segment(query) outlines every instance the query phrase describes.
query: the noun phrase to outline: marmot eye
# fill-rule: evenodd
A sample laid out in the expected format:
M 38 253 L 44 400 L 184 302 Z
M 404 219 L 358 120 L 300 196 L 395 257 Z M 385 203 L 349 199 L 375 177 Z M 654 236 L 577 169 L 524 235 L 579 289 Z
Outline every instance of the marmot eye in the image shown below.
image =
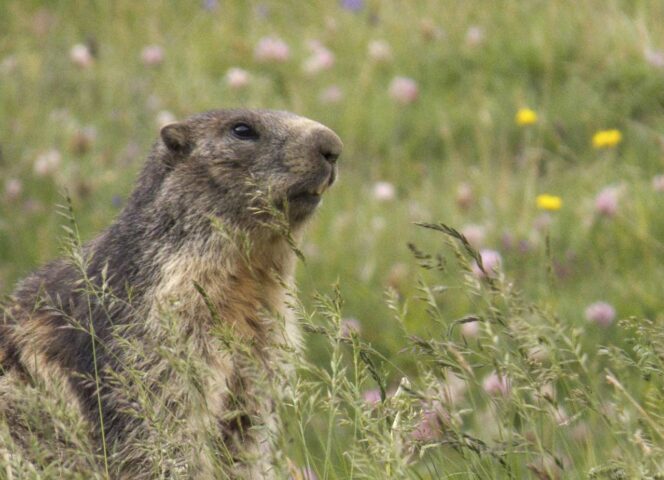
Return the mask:
M 255 140 L 259 137 L 258 133 L 254 128 L 249 125 L 245 123 L 238 123 L 233 126 L 231 130 L 236 137 L 242 140 Z

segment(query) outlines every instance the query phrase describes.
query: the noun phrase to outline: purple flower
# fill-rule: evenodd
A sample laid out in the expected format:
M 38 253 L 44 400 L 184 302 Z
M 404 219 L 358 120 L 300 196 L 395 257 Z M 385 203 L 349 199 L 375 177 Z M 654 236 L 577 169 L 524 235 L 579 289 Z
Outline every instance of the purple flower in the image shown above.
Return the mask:
M 412 433 L 413 440 L 420 442 L 431 442 L 436 440 L 440 436 L 441 428 L 438 416 L 438 412 L 434 409 L 424 409 L 420 421 Z
M 204 10 L 211 11 L 215 11 L 219 8 L 219 4 L 218 0 L 203 0 L 202 3 L 202 7 Z
M 482 261 L 483 271 L 476 262 L 473 263 L 471 269 L 476 278 L 494 277 L 500 270 L 502 262 L 502 258 L 499 252 L 488 249 L 484 249 L 479 252 Z
M 615 319 L 616 315 L 616 312 L 613 306 L 606 302 L 598 301 L 588 306 L 585 311 L 585 316 L 588 321 L 603 327 L 607 327 L 611 325 Z
M 476 249 L 480 248 L 484 242 L 486 235 L 486 229 L 484 226 L 476 224 L 469 224 L 462 227 L 461 232 L 466 238 L 471 245 Z
M 319 101 L 324 104 L 334 104 L 338 103 L 342 101 L 344 96 L 343 91 L 338 85 L 331 85 L 322 91 L 319 96 Z
M 8 200 L 12 201 L 18 199 L 22 193 L 23 189 L 23 184 L 19 179 L 15 178 L 11 178 L 5 181 L 5 196 Z
M 347 10 L 355 12 L 362 10 L 364 7 L 364 0 L 341 0 L 340 3 L 341 7 Z
M 275 36 L 270 37 L 264 37 L 260 39 L 255 48 L 254 53 L 254 57 L 258 62 L 267 63 L 271 62 L 274 63 L 282 63 L 288 61 L 290 57 L 290 49 L 287 43 L 280 38 Z
M 659 68 L 664 68 L 664 52 L 648 48 L 644 52 L 644 57 L 647 63 L 654 67 Z
M 652 181 L 652 185 L 653 189 L 657 192 L 664 192 L 664 174 L 661 174 L 654 177 L 653 177 Z
M 141 60 L 145 66 L 156 66 L 162 63 L 164 59 L 164 51 L 162 47 L 158 45 L 149 45 L 144 47 L 141 53 Z
M 493 372 L 483 380 L 483 388 L 485 392 L 492 396 L 506 396 L 510 393 L 511 387 L 511 383 L 508 378 L 508 377 L 500 375 L 495 372 Z
M 305 60 L 302 67 L 304 72 L 310 75 L 314 75 L 323 71 L 331 69 L 334 65 L 335 61 L 335 55 L 328 49 L 318 41 L 314 41 L 310 43 L 309 48 L 312 53 L 310 57 Z
M 352 334 L 359 334 L 361 330 L 361 326 L 359 321 L 355 318 L 350 317 L 342 319 L 341 324 L 341 337 L 350 338 Z
M 376 389 L 366 390 L 368 391 L 363 392 L 362 396 L 364 401 L 369 405 L 374 406 L 381 402 L 381 398 L 380 391 L 377 387 Z
M 408 77 L 396 76 L 392 81 L 389 87 L 389 94 L 392 99 L 399 104 L 404 105 L 410 104 L 416 101 L 419 95 L 419 89 L 417 83 L 414 79 Z
M 602 216 L 611 217 L 615 216 L 618 210 L 619 196 L 620 192 L 618 187 L 611 186 L 609 187 L 605 187 L 597 196 L 595 200 L 595 211 Z

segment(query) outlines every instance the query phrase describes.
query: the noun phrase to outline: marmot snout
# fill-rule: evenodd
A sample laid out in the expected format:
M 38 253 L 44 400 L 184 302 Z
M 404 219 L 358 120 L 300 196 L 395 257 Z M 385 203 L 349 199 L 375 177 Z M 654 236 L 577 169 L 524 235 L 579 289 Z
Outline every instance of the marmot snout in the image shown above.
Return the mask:
M 21 282 L 3 314 L 0 329 L 0 418 L 7 422 L 15 445 L 47 445 L 55 451 L 53 439 L 73 451 L 61 422 L 49 424 L 46 406 L 42 415 L 26 414 L 16 389 L 46 388 L 33 398 L 53 397 L 74 409 L 90 432 L 94 453 L 108 460 L 112 477 L 140 479 L 172 477 L 176 465 L 181 478 L 272 478 L 272 439 L 278 423 L 266 383 L 283 367 L 283 347 L 296 352 L 300 341 L 297 324 L 286 304 L 287 290 L 292 285 L 295 260 L 293 241 L 336 176 L 336 162 L 343 146 L 337 135 L 319 123 L 285 112 L 254 110 L 215 110 L 163 127 L 124 211 L 108 229 L 83 247 L 77 258 L 85 261 L 55 260 Z M 69 457 L 58 451 L 39 452 L 39 462 L 58 462 Z M 229 331 L 242 348 L 233 347 L 226 336 Z M 69 459 L 67 468 L 76 469 L 76 461 Z M 191 366 L 182 370 L 181 357 Z

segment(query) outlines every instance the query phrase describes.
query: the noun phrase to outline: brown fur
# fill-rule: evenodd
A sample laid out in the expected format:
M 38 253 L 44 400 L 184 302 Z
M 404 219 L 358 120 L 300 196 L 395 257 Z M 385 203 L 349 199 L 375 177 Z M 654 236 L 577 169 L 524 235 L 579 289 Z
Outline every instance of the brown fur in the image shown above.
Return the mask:
M 36 441 L 64 451 L 80 449 L 80 436 L 67 433 L 48 411 L 39 416 L 42 428 L 34 429 L 31 416 L 22 413 L 17 389 L 68 409 L 63 415 L 73 422 L 77 433 L 86 424 L 94 445 L 89 456 L 69 457 L 67 468 L 82 472 L 105 453 L 112 478 L 272 478 L 272 439 L 279 423 L 274 414 L 274 380 L 284 374 L 284 351 L 296 350 L 300 342 L 296 323 L 286 305 L 286 295 L 292 286 L 295 263 L 294 247 L 321 194 L 335 179 L 335 162 L 342 144 L 333 132 L 319 124 L 285 112 L 224 110 L 202 114 L 162 129 L 161 138 L 155 146 L 126 209 L 107 231 L 83 247 L 74 261 L 57 260 L 26 279 L 17 290 L 0 323 L 0 415 L 9 427 L 14 447 L 0 451 L 5 458 L 20 455 L 35 468 L 63 461 L 58 452 L 32 459 L 30 444 Z

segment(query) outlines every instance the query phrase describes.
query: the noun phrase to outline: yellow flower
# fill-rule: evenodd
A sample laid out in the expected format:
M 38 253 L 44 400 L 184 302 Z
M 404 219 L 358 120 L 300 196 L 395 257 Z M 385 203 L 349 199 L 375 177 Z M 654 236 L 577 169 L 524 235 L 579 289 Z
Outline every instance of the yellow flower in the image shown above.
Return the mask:
M 560 210 L 562 206 L 562 199 L 557 196 L 545 194 L 541 194 L 536 197 L 537 208 L 545 210 L 554 211 Z
M 619 144 L 622 140 L 622 134 L 619 130 L 615 129 L 608 130 L 601 130 L 595 133 L 592 139 L 592 143 L 593 147 L 597 149 L 608 148 L 612 148 Z
M 521 126 L 531 125 L 536 123 L 538 119 L 537 113 L 529 108 L 522 108 L 517 111 L 515 118 L 516 123 Z

